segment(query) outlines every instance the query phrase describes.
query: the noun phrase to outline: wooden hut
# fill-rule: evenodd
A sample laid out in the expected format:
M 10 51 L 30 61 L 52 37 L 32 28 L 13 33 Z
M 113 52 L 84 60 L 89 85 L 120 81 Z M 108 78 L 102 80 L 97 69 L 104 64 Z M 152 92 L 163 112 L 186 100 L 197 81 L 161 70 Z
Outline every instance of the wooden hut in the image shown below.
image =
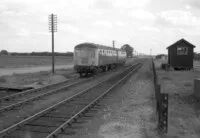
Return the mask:
M 178 41 L 171 45 L 167 47 L 168 51 L 168 64 L 175 69 L 192 69 L 193 67 L 193 54 L 194 54 L 193 50 L 195 47 L 195 46 L 184 39 L 182 39 Z

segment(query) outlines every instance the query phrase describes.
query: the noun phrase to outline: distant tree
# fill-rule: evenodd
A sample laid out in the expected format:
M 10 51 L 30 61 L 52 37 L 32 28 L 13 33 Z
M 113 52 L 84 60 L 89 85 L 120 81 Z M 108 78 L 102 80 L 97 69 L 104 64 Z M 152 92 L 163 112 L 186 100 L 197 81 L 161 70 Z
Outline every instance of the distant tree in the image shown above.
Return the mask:
M 1 50 L 0 55 L 8 55 L 8 51 L 6 50 Z
M 122 46 L 121 49 L 126 51 L 127 55 L 127 57 L 133 57 L 133 47 L 132 47 L 128 44 L 126 44 Z

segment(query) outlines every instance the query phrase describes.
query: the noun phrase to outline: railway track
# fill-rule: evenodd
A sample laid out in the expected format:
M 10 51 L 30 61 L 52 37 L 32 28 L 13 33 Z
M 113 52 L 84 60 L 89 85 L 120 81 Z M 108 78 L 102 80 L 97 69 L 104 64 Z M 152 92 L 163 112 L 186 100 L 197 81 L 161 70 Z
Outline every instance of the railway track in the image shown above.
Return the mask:
M 46 137 L 50 138 L 51 137 L 55 137 L 60 134 L 62 134 L 65 132 L 65 128 L 90 108 L 96 103 L 103 97 L 124 80 L 129 77 L 132 73 L 142 66 L 143 65 L 139 63 L 134 65 L 129 68 L 127 68 L 113 77 L 110 78 L 102 81 L 92 86 L 91 87 L 81 91 L 78 93 L 60 102 L 25 119 L 1 131 L 0 134 L 1 137 L 16 137 L 14 138 L 23 137 L 38 137 L 36 138 L 43 137 L 41 138 Z
M 17 93 L 0 98 L 0 113 L 4 112 L 5 111 L 10 110 L 14 108 L 22 105 L 35 100 L 39 99 L 43 97 L 57 93 L 67 89 L 73 86 L 75 86 L 84 82 L 90 81 L 91 80 L 99 76 L 97 75 L 93 78 L 81 79 L 75 78 L 58 83 L 54 84 L 48 85 L 47 86 L 35 89 L 33 89 L 22 92 Z M 118 69 L 115 69 L 108 72 L 102 73 L 99 75 L 105 75 Z

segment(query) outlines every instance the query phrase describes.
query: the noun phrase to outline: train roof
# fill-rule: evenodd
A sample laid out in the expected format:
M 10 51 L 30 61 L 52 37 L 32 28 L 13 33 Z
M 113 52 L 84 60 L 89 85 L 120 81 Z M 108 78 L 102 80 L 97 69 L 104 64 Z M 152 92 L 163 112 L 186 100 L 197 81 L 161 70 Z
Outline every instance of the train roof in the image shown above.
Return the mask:
M 113 50 L 113 49 L 117 50 L 121 50 L 120 49 L 107 46 L 103 45 L 96 44 L 92 43 L 84 42 L 86 43 L 82 43 L 75 46 L 75 48 L 81 48 L 85 47 L 90 48 L 95 48 L 104 49 L 108 49 Z M 123 51 L 123 50 L 122 49 L 122 51 Z

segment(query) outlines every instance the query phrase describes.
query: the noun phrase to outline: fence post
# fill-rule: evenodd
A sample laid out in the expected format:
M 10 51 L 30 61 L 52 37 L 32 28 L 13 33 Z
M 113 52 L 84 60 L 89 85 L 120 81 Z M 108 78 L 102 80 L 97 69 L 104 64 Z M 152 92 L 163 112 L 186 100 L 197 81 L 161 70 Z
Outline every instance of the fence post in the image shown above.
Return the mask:
M 160 100 L 159 107 L 160 105 L 159 109 L 160 107 L 159 112 L 159 123 L 158 127 L 161 132 L 167 133 L 168 129 L 168 94 L 166 93 L 161 93 L 160 96 Z
M 156 107 L 157 113 L 159 113 L 160 103 L 160 92 L 161 86 L 162 85 L 158 84 L 156 86 L 156 92 L 155 90 L 156 95 L 155 93 L 156 97 L 156 103 L 157 109 Z

